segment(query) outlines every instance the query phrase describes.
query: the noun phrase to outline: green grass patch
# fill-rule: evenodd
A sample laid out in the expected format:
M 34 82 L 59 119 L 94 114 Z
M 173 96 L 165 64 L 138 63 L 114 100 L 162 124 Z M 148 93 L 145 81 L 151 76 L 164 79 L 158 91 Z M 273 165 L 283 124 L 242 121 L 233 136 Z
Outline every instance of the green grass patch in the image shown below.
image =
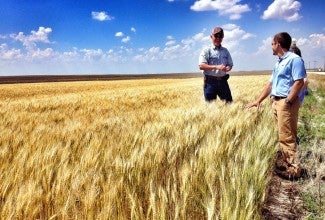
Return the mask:
M 303 103 L 299 113 L 299 119 L 298 136 L 300 140 L 300 145 L 305 146 L 310 144 L 312 140 L 318 139 L 325 140 L 325 101 L 324 96 L 325 98 L 325 93 L 323 88 L 309 88 L 308 96 L 306 95 Z
M 301 198 L 303 202 L 303 206 L 306 214 L 304 219 L 316 220 L 325 218 L 325 181 L 323 180 L 324 176 L 325 158 L 325 112 L 325 77 L 311 75 L 309 78 L 310 80 L 309 92 L 305 97 L 303 104 L 300 109 L 299 115 L 298 132 L 298 136 L 300 140 L 299 150 L 302 166 L 307 169 L 310 176 L 310 178 L 301 182 L 301 186 L 302 190 L 301 194 Z

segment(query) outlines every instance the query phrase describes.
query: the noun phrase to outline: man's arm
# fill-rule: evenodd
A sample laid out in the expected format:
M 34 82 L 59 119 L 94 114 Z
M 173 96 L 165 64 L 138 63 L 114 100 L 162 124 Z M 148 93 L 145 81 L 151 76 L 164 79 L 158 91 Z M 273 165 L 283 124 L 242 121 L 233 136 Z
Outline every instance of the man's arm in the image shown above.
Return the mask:
M 296 80 L 293 85 L 291 90 L 287 98 L 290 102 L 293 102 L 298 96 L 300 91 L 304 84 L 304 79 L 298 79 L 300 80 Z
M 264 88 L 262 91 L 262 92 L 258 98 L 258 99 L 253 102 L 250 103 L 245 106 L 247 108 L 249 108 L 254 107 L 254 106 L 259 108 L 262 101 L 267 97 L 268 97 L 271 91 L 272 87 L 272 83 L 269 82 Z
M 205 63 L 201 63 L 199 66 L 200 70 L 205 70 L 212 71 L 219 70 L 223 71 L 224 68 L 227 68 L 223 65 L 210 65 Z
M 222 71 L 226 72 L 229 72 L 232 68 L 232 66 L 226 66 L 224 70 Z

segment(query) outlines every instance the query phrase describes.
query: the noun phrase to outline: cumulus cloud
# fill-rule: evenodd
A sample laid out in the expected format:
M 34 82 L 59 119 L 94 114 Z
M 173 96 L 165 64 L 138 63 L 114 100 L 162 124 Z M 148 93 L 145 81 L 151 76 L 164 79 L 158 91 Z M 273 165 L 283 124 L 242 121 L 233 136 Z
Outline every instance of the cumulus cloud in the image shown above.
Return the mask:
M 121 42 L 126 43 L 130 41 L 132 39 L 128 36 L 126 37 L 121 40 Z
M 274 0 L 274 2 L 270 5 L 269 6 L 267 10 L 265 10 L 261 18 L 265 20 L 270 19 L 283 19 L 287 21 L 287 22 L 291 22 L 299 20 L 302 16 L 300 16 L 299 12 L 301 5 L 301 3 L 297 1 L 293 0 Z
M 223 40 L 230 41 L 237 41 L 244 40 L 256 37 L 254 34 L 248 33 L 235 24 L 227 24 L 222 26 L 224 30 L 225 34 L 225 39 Z
M 31 31 L 29 35 L 22 33 L 7 35 L 7 42 L 0 44 L 0 65 L 7 64 L 13 68 L 17 67 L 17 74 L 21 70 L 21 66 L 15 64 L 22 63 L 27 66 L 37 67 L 37 72 L 47 71 L 67 73 L 63 67 L 71 69 L 71 73 L 77 73 L 79 67 L 81 73 L 89 71 L 94 72 L 106 71 L 116 65 L 118 71 L 128 72 L 130 67 L 126 64 L 124 70 L 119 69 L 121 63 L 129 64 L 133 67 L 142 66 L 144 62 L 150 66 L 154 66 L 161 65 L 163 71 L 168 68 L 172 69 L 177 64 L 181 63 L 188 68 L 196 69 L 198 56 L 203 47 L 211 45 L 210 30 L 205 29 L 186 38 L 175 40 L 174 36 L 170 35 L 166 36 L 164 45 L 154 45 L 144 48 L 132 48 L 124 44 L 120 47 L 116 47 L 106 50 L 89 48 L 79 49 L 75 47 L 69 50 L 61 52 L 51 48 L 40 49 L 46 44 L 52 44 L 49 38 L 52 28 L 39 27 L 37 31 Z M 222 25 L 225 33 L 225 37 L 222 44 L 229 49 L 235 62 L 236 68 L 252 68 L 251 66 L 259 65 L 266 69 L 272 68 L 274 59 L 271 48 L 271 37 L 265 39 L 261 44 L 259 48 L 255 48 L 257 42 L 254 41 L 253 52 L 248 51 L 249 48 L 243 46 L 243 42 L 257 36 L 246 31 L 236 24 L 231 23 Z M 325 34 L 314 33 L 305 38 L 297 38 L 297 44 L 302 50 L 304 60 L 312 65 L 316 59 L 318 65 L 322 62 L 319 54 L 325 54 Z M 114 35 L 121 38 L 117 38 L 126 44 L 132 39 L 123 32 L 118 32 Z M 254 65 L 246 63 L 247 60 L 254 60 Z M 13 47 L 17 46 L 17 42 L 21 44 L 19 49 Z M 36 70 L 30 68 L 29 71 L 34 74 Z M 7 73 L 0 68 L 0 74 Z M 10 41 L 9 37 L 16 40 L 16 42 Z
M 24 46 L 28 47 L 26 48 L 31 48 L 35 46 L 37 42 L 46 43 L 50 43 L 49 39 L 48 38 L 49 34 L 53 31 L 52 30 L 51 28 L 39 27 L 38 31 L 36 31 L 32 30 L 30 35 L 26 35 L 22 32 L 20 32 L 17 34 L 11 34 L 10 37 L 15 40 L 18 41 L 22 42 Z
M 145 62 L 157 60 L 159 59 L 161 52 L 159 47 L 152 47 L 146 50 L 146 49 L 141 50 L 141 54 L 138 54 L 133 57 L 133 59 L 134 61 Z
M 325 49 L 325 34 L 311 34 L 309 37 L 311 38 L 311 42 L 313 45 L 313 46 L 317 48 L 317 47 L 321 47 L 321 48 Z
M 85 60 L 89 60 L 100 59 L 104 54 L 104 52 L 100 49 L 83 49 L 79 51 L 84 54 L 83 55 L 83 56 Z
M 15 48 L 11 49 L 7 47 L 9 46 L 6 44 L 1 44 L 0 47 L 0 59 L 6 60 L 10 60 L 19 58 L 23 56 L 21 53 L 22 52 L 18 49 L 13 49 Z
M 121 37 L 124 36 L 123 32 L 118 32 L 114 35 L 117 37 Z
M 30 58 L 34 60 L 35 59 L 41 59 L 52 58 L 56 56 L 56 54 L 52 48 L 47 48 L 43 50 L 42 50 L 39 48 L 35 49 L 37 50 L 32 51 L 32 53 L 30 53 Z
M 233 20 L 237 20 L 241 18 L 242 14 L 251 10 L 247 4 L 240 4 L 238 3 L 242 0 L 198 0 L 189 8 L 194 11 L 211 11 L 215 10 L 219 12 L 220 15 L 224 15 L 229 16 L 229 18 Z
M 93 11 L 92 13 L 91 11 L 92 18 L 95 20 L 101 21 L 112 20 L 115 18 L 107 14 L 108 13 L 104 11 L 98 12 Z
M 170 40 L 168 41 L 167 41 L 165 45 L 168 46 L 173 45 L 177 42 L 174 40 Z
M 310 35 L 306 38 L 299 38 L 295 39 L 296 43 L 296 44 L 300 49 L 302 52 L 302 56 L 305 61 L 305 65 L 309 68 L 314 66 L 313 65 L 319 64 L 321 63 L 322 55 L 320 54 L 325 54 L 325 35 L 323 34 L 319 34 L 315 33 Z M 267 62 L 267 60 L 271 61 L 274 60 L 274 56 L 272 54 L 271 44 L 273 37 L 274 36 L 270 36 L 263 40 L 258 48 L 257 52 L 251 55 L 260 63 Z M 271 62 L 269 66 L 270 68 L 274 65 Z
M 226 46 L 229 50 L 232 50 L 238 47 L 242 41 L 256 37 L 256 35 L 249 33 L 244 30 L 239 26 L 235 24 L 229 23 L 231 24 L 227 24 L 220 26 L 223 28 L 225 37 L 224 36 L 223 42 L 222 44 Z M 211 45 L 210 30 L 208 34 L 206 34 L 203 32 L 197 34 L 193 36 L 191 40 L 194 42 L 203 42 L 207 45 Z M 188 43 L 190 42 L 189 40 Z
M 297 39 L 293 38 L 295 41 L 297 46 L 299 47 L 303 47 L 304 48 L 304 52 L 305 50 L 310 51 L 312 51 L 320 56 L 322 55 L 320 54 L 325 54 L 325 34 L 323 34 L 313 33 L 308 36 L 308 38 L 299 38 Z
M 169 35 L 170 36 L 165 37 L 167 38 L 167 43 L 166 41 L 165 46 L 170 46 L 176 44 L 176 40 L 175 42 L 174 37 Z
M 131 31 L 135 33 L 136 33 L 136 29 L 133 27 L 131 27 Z

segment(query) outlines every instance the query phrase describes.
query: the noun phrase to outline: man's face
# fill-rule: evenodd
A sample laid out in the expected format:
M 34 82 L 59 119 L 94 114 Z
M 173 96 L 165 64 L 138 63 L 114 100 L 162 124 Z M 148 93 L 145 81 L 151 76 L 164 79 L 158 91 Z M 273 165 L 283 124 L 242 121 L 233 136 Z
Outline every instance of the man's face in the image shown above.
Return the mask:
M 221 45 L 223 39 L 223 35 L 218 33 L 210 36 L 212 37 L 211 38 L 214 45 L 218 47 Z
M 273 55 L 277 55 L 278 53 L 279 43 L 278 43 L 273 40 L 272 41 L 271 46 L 272 44 Z

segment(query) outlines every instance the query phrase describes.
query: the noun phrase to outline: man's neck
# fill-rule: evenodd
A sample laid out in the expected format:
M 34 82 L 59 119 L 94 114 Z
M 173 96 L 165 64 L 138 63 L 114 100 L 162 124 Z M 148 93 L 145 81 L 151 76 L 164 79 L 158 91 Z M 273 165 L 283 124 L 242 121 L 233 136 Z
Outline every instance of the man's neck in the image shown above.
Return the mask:
M 278 53 L 278 57 L 281 58 L 286 54 L 288 50 L 284 49 L 281 49 Z

